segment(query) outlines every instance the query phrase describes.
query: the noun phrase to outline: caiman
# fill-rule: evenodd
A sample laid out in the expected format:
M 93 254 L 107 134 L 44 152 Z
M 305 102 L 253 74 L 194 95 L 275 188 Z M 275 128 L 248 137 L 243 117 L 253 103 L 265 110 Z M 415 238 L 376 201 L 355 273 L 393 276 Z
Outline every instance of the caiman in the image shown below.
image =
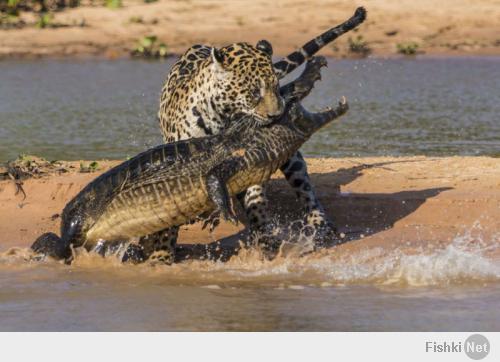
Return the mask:
M 329 108 L 318 113 L 310 113 L 299 103 L 312 89 L 316 80 L 320 79 L 320 69 L 327 61 L 321 56 L 309 61 L 300 77 L 279 89 L 286 103 L 285 112 L 280 118 L 265 126 L 260 126 L 249 117 L 237 122 L 222 134 L 161 145 L 141 153 L 104 173 L 91 182 L 76 195 L 63 209 L 61 225 L 61 238 L 53 233 L 42 234 L 31 247 L 34 251 L 59 259 L 72 260 L 72 247 L 83 246 L 90 251 L 99 241 L 121 241 L 150 234 L 169 227 L 182 225 L 190 222 L 201 215 L 217 212 L 226 220 L 237 222 L 231 203 L 231 197 L 245 190 L 250 186 L 266 182 L 277 169 L 288 160 L 311 135 L 322 127 L 345 113 L 349 108 L 344 96 L 335 109 Z

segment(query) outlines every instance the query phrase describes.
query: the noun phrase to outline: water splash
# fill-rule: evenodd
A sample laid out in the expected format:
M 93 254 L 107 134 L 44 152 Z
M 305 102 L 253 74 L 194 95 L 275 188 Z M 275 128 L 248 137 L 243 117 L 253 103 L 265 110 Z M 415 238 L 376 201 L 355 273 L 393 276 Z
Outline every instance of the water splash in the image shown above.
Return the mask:
M 457 285 L 471 283 L 500 282 L 500 260 L 494 256 L 498 251 L 500 235 L 496 234 L 489 239 L 483 239 L 480 225 L 476 224 L 469 232 L 456 237 L 446 247 L 439 247 L 424 243 L 417 249 L 404 248 L 390 249 L 382 247 L 374 247 L 354 252 L 347 252 L 340 247 L 313 252 L 304 255 L 304 251 L 310 251 L 310 236 L 303 234 L 298 237 L 301 243 L 285 243 L 277 257 L 272 260 L 267 260 L 261 251 L 254 248 L 242 250 L 226 262 L 203 260 L 190 260 L 170 266 L 154 266 L 146 264 L 135 266 L 121 264 L 116 257 L 104 257 L 80 250 L 71 268 L 83 272 L 91 270 L 126 278 L 131 277 L 164 282 L 173 284 L 226 287 L 231 286 L 263 286 L 288 288 L 300 290 L 303 286 L 325 287 L 357 284 L 366 285 L 416 287 Z M 35 267 L 41 263 L 32 260 L 33 255 L 28 249 L 14 248 L 0 254 L 0 268 L 20 267 L 24 266 Z M 47 261 L 46 263 L 59 264 Z

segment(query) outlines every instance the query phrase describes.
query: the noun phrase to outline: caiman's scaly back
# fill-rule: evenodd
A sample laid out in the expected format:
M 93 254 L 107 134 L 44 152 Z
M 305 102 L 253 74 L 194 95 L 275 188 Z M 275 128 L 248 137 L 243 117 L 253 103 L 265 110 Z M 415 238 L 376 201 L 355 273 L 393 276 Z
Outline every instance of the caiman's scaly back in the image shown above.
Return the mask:
M 52 233 L 42 235 L 32 246 L 35 251 L 70 260 L 72 247 L 85 246 L 90 249 L 100 240 L 114 241 L 123 240 L 150 234 L 166 228 L 184 224 L 207 212 L 219 211 L 226 220 L 237 222 L 229 198 L 256 183 L 264 183 L 317 129 L 348 111 L 347 103 L 343 100 L 336 109 L 313 114 L 302 108 L 298 101 L 308 93 L 318 76 L 319 68 L 326 62 L 322 59 L 310 63 L 295 85 L 283 89 L 284 95 L 289 101 L 284 115 L 271 124 L 261 127 L 251 127 L 214 136 L 162 145 L 142 153 L 101 175 L 88 185 L 65 207 L 62 217 L 61 238 Z M 241 124 L 250 124 L 249 120 L 242 119 Z

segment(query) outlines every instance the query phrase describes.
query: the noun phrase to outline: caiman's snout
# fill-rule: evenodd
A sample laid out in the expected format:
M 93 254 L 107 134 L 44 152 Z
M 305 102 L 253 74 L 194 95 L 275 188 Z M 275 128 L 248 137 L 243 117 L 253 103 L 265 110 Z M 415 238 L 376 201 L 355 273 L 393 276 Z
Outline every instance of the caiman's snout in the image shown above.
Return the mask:
M 297 104 L 295 111 L 292 117 L 295 126 L 305 134 L 309 136 L 327 124 L 345 114 L 348 110 L 349 106 L 345 97 L 342 97 L 335 109 L 329 108 L 317 113 L 311 113 L 306 110 L 299 104 Z

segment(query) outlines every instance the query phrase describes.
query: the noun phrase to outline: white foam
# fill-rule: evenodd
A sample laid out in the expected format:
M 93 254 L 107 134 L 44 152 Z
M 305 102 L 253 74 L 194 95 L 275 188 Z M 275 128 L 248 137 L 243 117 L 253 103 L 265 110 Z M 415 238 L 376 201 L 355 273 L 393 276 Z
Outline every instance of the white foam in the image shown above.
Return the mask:
M 159 278 L 174 283 L 196 284 L 209 289 L 250 283 L 256 285 L 294 289 L 298 286 L 336 287 L 355 284 L 376 285 L 427 286 L 444 286 L 474 282 L 500 282 L 500 259 L 488 257 L 491 252 L 498 254 L 500 233 L 487 240 L 482 239 L 480 226 L 476 225 L 468 234 L 457 236 L 447 247 L 439 248 L 422 242 L 420 250 L 410 249 L 406 244 L 399 249 L 390 250 L 379 247 L 373 247 L 351 254 L 339 254 L 334 248 L 301 256 L 302 247 L 286 247 L 288 251 L 270 262 L 256 249 L 242 250 L 227 262 L 220 262 L 192 260 L 170 266 L 151 267 L 146 264 L 138 266 L 122 265 L 116 257 L 103 258 L 95 254 L 80 252 L 71 268 L 99 270 L 113 271 L 119 276 L 126 277 L 133 276 L 142 280 L 150 278 Z M 41 263 L 30 261 L 32 254 L 28 249 L 13 248 L 4 253 L 0 253 L 0 266 L 7 267 L 27 265 L 31 268 Z M 309 242 L 305 242 L 305 250 L 309 249 Z M 54 266 L 67 267 L 53 262 Z
M 276 277 L 307 282 L 313 281 L 320 286 L 330 285 L 359 284 L 430 286 L 457 284 L 476 281 L 500 281 L 500 262 L 489 258 L 484 254 L 499 247 L 498 236 L 487 242 L 471 232 L 457 237 L 446 248 L 413 251 L 410 255 L 399 249 L 387 252 L 381 248 L 374 248 L 365 250 L 341 259 L 336 258 L 334 249 L 319 254 L 315 253 L 302 257 L 282 257 L 272 261 L 264 261 L 256 255 L 235 256 L 227 265 L 219 265 L 228 272 L 241 278 L 255 278 Z

